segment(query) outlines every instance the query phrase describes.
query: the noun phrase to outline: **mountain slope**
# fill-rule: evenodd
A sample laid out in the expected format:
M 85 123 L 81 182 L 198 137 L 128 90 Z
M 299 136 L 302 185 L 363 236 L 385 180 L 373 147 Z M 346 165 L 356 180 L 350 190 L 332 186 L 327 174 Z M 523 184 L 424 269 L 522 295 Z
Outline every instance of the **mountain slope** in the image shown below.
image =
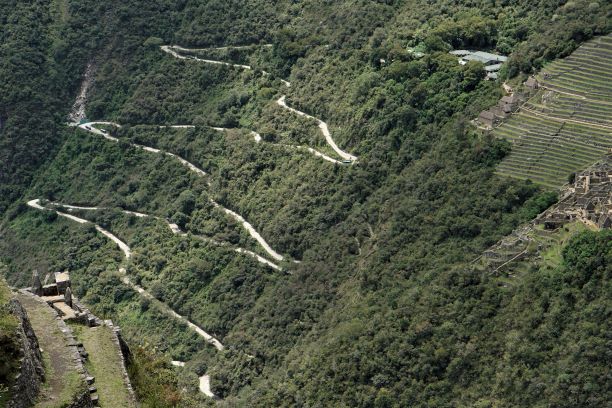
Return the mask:
M 48 141 L 50 148 L 35 155 L 44 165 L 19 182 L 1 228 L 0 253 L 12 282 L 25 286 L 30 268 L 71 270 L 77 295 L 101 316 L 114 317 L 131 343 L 187 363 L 174 373 L 161 363 L 150 379 L 169 386 L 150 385 L 152 390 L 167 389 L 164 406 L 214 403 L 197 392 L 197 377 L 210 374 L 212 388 L 226 406 L 432 406 L 505 404 L 542 405 L 549 394 L 528 393 L 493 383 L 495 362 L 516 373 L 517 382 L 532 375 L 522 371 L 523 359 L 502 360 L 506 319 L 531 286 L 503 290 L 494 279 L 469 270 L 465 265 L 520 223 L 533 217 L 549 203 L 535 184 L 496 177 L 495 167 L 509 150 L 508 143 L 475 133 L 468 121 L 500 97 L 500 84 L 482 81 L 484 70 L 478 65 L 461 66 L 446 51 L 451 47 L 497 48 L 503 52 L 514 51 L 507 69 L 512 75 L 569 52 L 590 35 L 606 33 L 609 6 L 601 5 L 586 15 L 585 7 L 518 1 L 513 6 L 420 2 L 313 1 L 151 2 L 110 2 L 88 11 L 97 32 L 85 34 L 79 58 L 59 54 L 56 59 L 75 63 L 69 85 L 51 79 L 66 94 L 76 95 L 80 76 L 89 61 L 95 66 L 94 83 L 87 95 L 87 119 L 116 122 L 122 126 L 99 126 L 107 132 L 62 125 L 72 101 L 62 97 L 53 111 L 58 137 Z M 72 213 L 109 231 L 131 248 L 130 260 L 92 226 L 24 206 L 27 201 L 39 198 L 77 207 L 105 207 L 99 211 L 74 208 Z M 261 256 L 272 256 L 232 213 L 244 218 L 282 259 L 279 271 L 232 249 L 241 248 Z M 338 149 L 359 158 L 356 163 L 335 164 L 311 154 L 310 148 L 330 156 L 336 154 L 320 128 L 323 121 Z M 223 352 L 211 347 L 182 321 L 164 312 L 168 306 L 223 342 Z M 175 57 L 160 46 L 173 45 L 200 49 L 198 58 L 254 67 L 250 69 Z M 154 302 L 123 283 L 119 267 L 126 262 L 125 274 L 158 300 Z M 540 36 L 555 40 L 542 50 L 530 50 Z M 82 32 L 71 14 L 66 23 L 72 36 Z M 278 99 L 316 119 L 296 115 L 277 103 Z M 423 46 L 427 54 L 418 59 L 405 48 Z M 81 12 L 86 6 L 70 0 L 68 9 Z M 576 398 L 586 400 L 593 390 L 585 386 Z M 174 394 L 183 384 L 192 396 Z M 27 143 L 39 143 L 40 135 L 32 133 Z M 134 363 L 147 367 L 148 356 Z M 174 225 L 186 234 L 177 234 L 167 225 Z M 197 173 L 177 157 L 202 170 Z M 17 127 L 25 136 L 29 125 Z
M 537 78 L 540 90 L 522 105 L 519 111 L 492 132 L 497 136 L 505 138 L 513 143 L 512 153 L 497 167 L 500 174 L 523 178 L 529 178 L 537 183 L 554 188 L 563 185 L 572 174 L 592 164 L 612 148 L 612 124 L 608 116 L 612 109 L 612 88 L 606 84 L 610 79 L 612 51 L 612 35 L 600 37 L 583 45 L 568 57 L 545 66 Z

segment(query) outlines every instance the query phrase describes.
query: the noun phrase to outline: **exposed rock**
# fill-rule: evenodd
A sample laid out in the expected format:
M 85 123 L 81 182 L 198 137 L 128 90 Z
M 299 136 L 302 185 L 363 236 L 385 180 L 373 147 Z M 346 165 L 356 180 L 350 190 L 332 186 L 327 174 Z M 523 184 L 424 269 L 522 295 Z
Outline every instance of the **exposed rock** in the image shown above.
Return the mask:
M 67 305 L 71 307 L 72 307 L 72 295 L 70 287 L 67 287 L 64 296 L 64 300 Z

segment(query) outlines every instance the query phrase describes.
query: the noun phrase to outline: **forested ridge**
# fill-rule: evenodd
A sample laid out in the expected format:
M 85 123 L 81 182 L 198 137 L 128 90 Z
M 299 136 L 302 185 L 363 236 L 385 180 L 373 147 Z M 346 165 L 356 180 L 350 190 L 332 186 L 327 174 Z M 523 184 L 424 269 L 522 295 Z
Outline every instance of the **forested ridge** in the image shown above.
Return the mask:
M 500 76 L 516 83 L 548 62 L 567 55 L 587 39 L 610 32 L 610 4 L 590 1 L 269 1 L 257 0 L 84 2 L 72 0 L 4 1 L 0 4 L 0 270 L 14 286 L 27 286 L 32 271 L 70 270 L 76 295 L 99 315 L 117 321 L 134 352 L 130 373 L 142 406 L 427 406 L 605 406 L 610 399 L 607 348 L 612 241 L 608 232 L 582 232 L 568 243 L 557 269 L 533 267 L 530 274 L 505 287 L 493 276 L 475 271 L 470 264 L 482 251 L 551 204 L 551 194 L 533 184 L 494 175 L 495 167 L 511 149 L 508 143 L 477 132 L 469 122 L 502 96 L 501 82 L 484 81 L 484 67 L 476 62 L 461 66 L 447 51 L 456 48 L 483 49 L 511 55 Z M 112 232 L 132 248 L 130 260 L 90 224 L 77 224 L 50 212 L 27 207 L 26 201 L 38 199 L 103 209 L 70 211 Z M 122 126 L 102 125 L 108 138 L 65 123 L 88 63 L 95 68 L 85 110 L 88 120 L 115 121 Z M 219 352 L 181 322 L 122 282 L 121 264 L 132 281 L 148 290 L 154 297 L 221 340 L 226 349 Z M 323 136 L 316 120 L 297 115 L 276 103 L 284 94 L 288 105 L 327 123 L 334 141 L 344 151 L 359 157 L 355 163 L 335 164 L 293 146 L 310 147 L 340 160 Z M 283 258 L 281 272 L 233 250 L 240 247 L 266 257 L 268 253 L 223 207 L 243 216 Z M 195 49 L 183 55 L 251 66 L 252 70 L 177 58 L 162 50 L 163 44 Z M 197 376 L 210 375 L 217 402 L 197 392 Z M 205 171 L 205 177 L 179 162 L 178 157 Z M 185 368 L 171 368 L 169 360 L 187 361 Z M 174 234 L 167 224 L 174 223 L 186 234 Z M 150 214 L 148 218 L 130 215 L 126 210 Z M 154 153 L 136 146 L 147 146 L 167 154 Z

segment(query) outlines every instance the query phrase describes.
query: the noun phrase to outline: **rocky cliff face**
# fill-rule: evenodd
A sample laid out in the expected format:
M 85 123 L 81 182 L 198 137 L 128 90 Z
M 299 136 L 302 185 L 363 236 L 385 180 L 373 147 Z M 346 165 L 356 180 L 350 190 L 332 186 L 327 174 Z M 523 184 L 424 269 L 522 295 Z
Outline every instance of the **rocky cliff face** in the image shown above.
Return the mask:
M 8 402 L 7 407 L 12 408 L 24 408 L 32 406 L 39 392 L 41 383 L 44 381 L 44 370 L 42 360 L 42 356 L 37 339 L 29 320 L 26 312 L 18 300 L 12 299 L 9 304 L 10 312 L 19 320 L 18 333 L 19 355 L 18 357 L 20 365 L 19 370 L 11 389 L 12 399 Z

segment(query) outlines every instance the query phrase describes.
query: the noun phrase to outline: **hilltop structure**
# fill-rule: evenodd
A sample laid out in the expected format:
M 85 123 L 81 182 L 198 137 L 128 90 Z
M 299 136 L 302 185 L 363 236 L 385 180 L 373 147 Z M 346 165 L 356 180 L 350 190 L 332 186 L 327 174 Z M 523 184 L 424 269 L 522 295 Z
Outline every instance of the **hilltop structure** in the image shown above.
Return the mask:
M 571 223 L 581 223 L 591 230 L 612 229 L 612 150 L 602 160 L 589 168 L 577 174 L 574 183 L 564 188 L 559 202 L 542 213 L 533 221 L 520 227 L 485 251 L 482 256 L 474 261 L 475 266 L 494 274 L 500 273 L 504 270 L 511 269 L 513 265 L 522 260 L 529 260 L 533 261 L 541 259 L 541 253 L 545 251 L 547 245 L 556 243 L 554 237 L 562 235 L 567 230 Z
M 450 51 L 450 54 L 457 56 L 460 65 L 464 65 L 471 61 L 477 61 L 483 63 L 487 74 L 486 78 L 490 80 L 494 80 L 498 78 L 498 73 L 503 63 L 507 61 L 508 58 L 506 56 L 480 51 L 459 50 Z

